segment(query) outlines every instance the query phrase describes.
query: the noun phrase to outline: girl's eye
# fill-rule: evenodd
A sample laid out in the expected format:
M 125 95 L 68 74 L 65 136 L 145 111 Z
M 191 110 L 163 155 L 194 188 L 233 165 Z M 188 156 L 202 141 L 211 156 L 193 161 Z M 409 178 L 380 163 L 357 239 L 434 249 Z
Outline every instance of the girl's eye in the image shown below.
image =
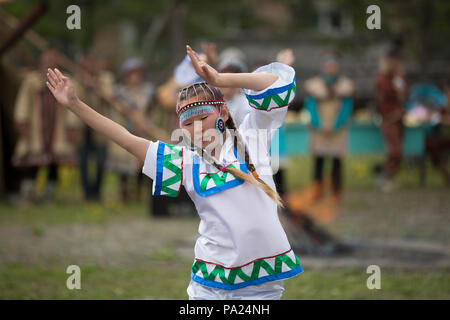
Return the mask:
M 189 122 L 191 123 L 186 123 L 183 125 L 188 126 L 189 126 L 193 123 Z
M 203 120 L 207 118 L 207 116 L 205 116 L 200 119 Z

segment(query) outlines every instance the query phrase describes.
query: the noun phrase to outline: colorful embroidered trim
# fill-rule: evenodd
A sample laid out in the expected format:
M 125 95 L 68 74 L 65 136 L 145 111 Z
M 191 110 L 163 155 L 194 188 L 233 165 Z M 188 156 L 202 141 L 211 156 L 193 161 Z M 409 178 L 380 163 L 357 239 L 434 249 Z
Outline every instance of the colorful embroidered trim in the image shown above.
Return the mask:
M 250 285 L 254 285 L 275 280 L 288 278 L 297 275 L 303 271 L 299 259 L 295 254 L 291 248 L 290 250 L 281 254 L 276 256 L 258 259 L 239 267 L 229 268 L 199 259 L 195 259 L 191 271 L 191 278 L 195 281 L 208 286 L 229 290 L 239 289 Z
M 219 170 L 222 172 L 220 173 L 210 174 L 206 174 L 201 180 L 200 187 L 201 191 L 205 191 L 207 190 L 208 182 L 212 179 L 214 183 L 215 186 L 219 186 L 225 184 L 227 180 L 228 172 L 226 172 Z M 232 164 L 230 164 L 229 167 L 234 168 L 236 167 Z
M 213 174 L 208 174 L 201 179 L 199 170 L 200 164 L 200 159 L 198 155 L 194 155 L 193 162 L 193 167 L 192 171 L 193 177 L 194 189 L 199 196 L 205 197 L 239 185 L 244 183 L 244 180 L 239 179 L 232 175 L 227 173 L 220 170 Z M 240 164 L 239 169 L 245 173 L 249 173 L 247 169 L 246 164 L 240 157 L 237 152 L 236 148 L 234 148 L 234 154 L 236 158 Z
M 252 95 L 246 94 L 247 99 L 251 107 L 261 110 L 269 111 L 273 109 L 284 107 L 288 105 L 294 99 L 296 91 L 295 76 L 294 80 L 288 85 L 282 87 L 270 89 L 263 93 L 258 95 Z
M 179 146 L 175 146 L 159 141 L 157 152 L 157 157 L 156 161 L 157 165 L 156 170 L 156 177 L 153 189 L 153 195 L 164 195 L 172 197 L 177 197 L 181 188 L 183 177 L 183 148 Z

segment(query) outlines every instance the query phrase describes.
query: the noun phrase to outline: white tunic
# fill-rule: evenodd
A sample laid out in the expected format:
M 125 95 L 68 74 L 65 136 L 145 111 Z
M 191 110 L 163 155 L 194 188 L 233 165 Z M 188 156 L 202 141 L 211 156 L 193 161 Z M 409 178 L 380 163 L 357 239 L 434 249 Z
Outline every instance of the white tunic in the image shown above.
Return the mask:
M 201 158 L 194 152 L 183 146 L 175 146 L 158 141 L 150 143 L 142 172 L 155 181 L 153 195 L 177 196 L 182 184 L 194 203 L 201 220 L 198 231 L 200 235 L 195 246 L 195 258 L 192 268 L 191 276 L 192 280 L 207 286 L 230 290 L 291 277 L 303 271 L 299 260 L 291 248 L 278 216 L 276 203 L 260 188 L 236 178 L 230 174 L 222 172 Z M 255 72 L 273 73 L 279 76 L 279 80 L 261 92 L 246 91 L 248 102 L 254 109 L 245 116 L 238 129 L 247 146 L 249 155 L 260 177 L 275 190 L 270 163 L 269 146 L 274 131 L 282 125 L 289 103 L 293 100 L 295 93 L 295 71 L 290 67 L 280 63 L 273 63 L 255 70 Z M 228 131 L 218 160 L 224 165 L 230 164 L 247 173 L 246 165 L 236 152 L 230 133 Z

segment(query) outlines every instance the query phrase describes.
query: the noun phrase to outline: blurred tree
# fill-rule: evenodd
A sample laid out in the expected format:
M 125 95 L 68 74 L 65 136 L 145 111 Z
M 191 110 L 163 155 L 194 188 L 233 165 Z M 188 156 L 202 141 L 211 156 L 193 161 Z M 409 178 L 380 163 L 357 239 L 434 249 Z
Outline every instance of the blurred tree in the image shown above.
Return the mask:
M 450 14 L 450 1 L 442 0 L 381 1 L 327 0 L 265 0 L 261 1 L 249 0 L 230 0 L 219 2 L 207 0 L 173 0 L 131 1 L 109 0 L 96 1 L 92 0 L 46 0 L 49 8 L 44 17 L 38 21 L 34 29 L 52 44 L 70 54 L 86 51 L 91 45 L 100 30 L 127 23 L 133 26 L 136 33 L 136 40 L 130 45 L 148 61 L 155 70 L 162 70 L 182 57 L 185 41 L 194 45 L 200 40 L 205 39 L 219 42 L 223 40 L 244 39 L 252 40 L 256 37 L 288 41 L 293 38 L 304 37 L 354 50 L 364 50 L 369 42 L 390 39 L 404 39 L 405 51 L 414 59 L 420 61 L 421 68 L 425 71 L 428 59 L 450 56 L 450 45 L 444 40 L 450 37 L 450 25 L 448 21 Z M 339 12 L 344 12 L 351 22 L 352 33 L 348 34 L 321 34 L 319 26 L 321 8 L 331 8 L 334 23 L 338 23 Z M 66 8 L 72 4 L 80 5 L 82 16 L 82 30 L 69 30 L 65 27 L 67 17 Z M 366 29 L 367 7 L 372 4 L 378 4 L 381 9 L 382 30 L 370 30 Z M 19 18 L 24 16 L 38 0 L 16 0 L 3 6 L 7 11 Z

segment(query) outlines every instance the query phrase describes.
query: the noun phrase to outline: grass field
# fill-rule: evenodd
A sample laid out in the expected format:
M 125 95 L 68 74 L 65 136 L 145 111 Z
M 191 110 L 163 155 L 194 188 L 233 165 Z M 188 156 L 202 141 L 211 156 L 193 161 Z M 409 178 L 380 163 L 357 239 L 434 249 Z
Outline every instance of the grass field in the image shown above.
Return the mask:
M 54 203 L 17 208 L 5 203 L 0 205 L 0 299 L 186 299 L 193 253 L 199 219 L 194 215 L 190 217 L 155 218 L 149 217 L 147 205 L 142 202 L 125 206 L 116 200 L 116 176 L 108 175 L 105 184 L 105 200 L 103 204 L 82 202 L 77 170 L 63 168 L 57 198 Z M 435 171 L 429 168 L 426 188 L 418 188 L 418 174 L 416 169 L 405 166 L 399 177 L 400 190 L 394 194 L 382 194 L 371 184 L 370 167 L 379 157 L 348 159 L 345 167 L 346 193 L 338 217 L 324 227 L 344 239 L 381 239 L 385 241 L 400 241 L 448 247 L 450 203 L 449 191 L 442 188 L 442 183 Z M 355 264 L 337 264 L 333 258 L 309 257 L 298 252 L 305 272 L 286 281 L 283 299 L 450 299 L 450 265 L 425 260 L 423 266 L 401 267 L 389 263 L 389 257 L 381 262 L 381 290 L 369 290 L 366 285 L 367 278 L 366 267 L 375 261 L 368 258 Z M 296 158 L 287 170 L 287 184 L 290 189 L 308 185 L 311 163 L 309 158 Z M 81 290 L 67 290 L 67 267 L 73 264 L 81 267 Z M 44 184 L 42 173 L 37 184 Z
M 155 261 L 146 268 L 104 268 L 90 265 L 82 267 L 82 286 L 80 290 L 68 290 L 65 285 L 67 277 L 64 266 L 58 267 L 25 266 L 18 264 L 11 264 L 3 265 L 0 269 L 0 299 L 187 299 L 186 288 L 188 284 L 190 261 L 170 263 L 166 261 Z M 381 290 L 369 290 L 366 286 L 367 275 L 363 270 L 355 268 L 349 268 L 342 270 L 308 270 L 299 276 L 285 282 L 285 291 L 282 299 L 449 299 L 449 269 L 431 272 L 424 274 L 420 271 L 412 272 L 401 270 L 390 270 L 382 274 Z

